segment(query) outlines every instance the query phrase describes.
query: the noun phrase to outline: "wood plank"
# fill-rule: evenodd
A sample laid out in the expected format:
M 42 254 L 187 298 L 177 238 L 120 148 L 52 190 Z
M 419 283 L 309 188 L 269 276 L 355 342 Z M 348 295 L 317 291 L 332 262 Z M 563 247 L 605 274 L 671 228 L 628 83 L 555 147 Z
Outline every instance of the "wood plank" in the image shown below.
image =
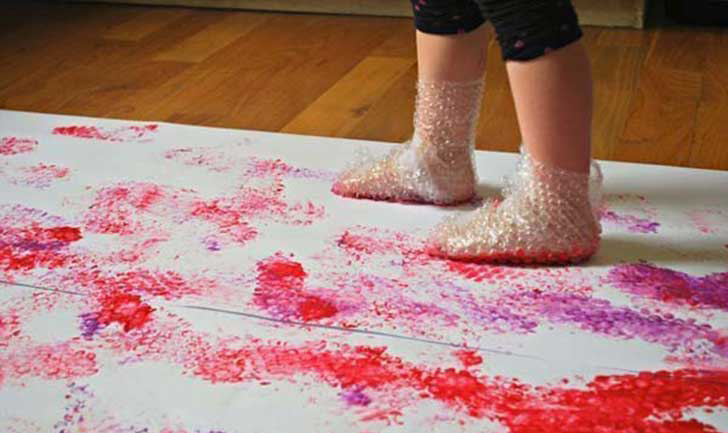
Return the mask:
M 361 120 L 345 137 L 351 138 L 391 142 L 403 142 L 412 136 L 413 128 L 414 102 L 416 91 L 417 68 L 414 63 L 399 79 L 395 81 L 379 99 L 373 103 Z
M 696 124 L 695 141 L 690 154 L 689 166 L 717 169 L 728 169 L 728 48 L 728 30 L 711 30 L 714 34 L 709 47 L 709 52 L 706 58 L 704 87 L 702 93 L 702 98 L 699 105 Z
M 381 98 L 388 88 L 415 64 L 415 60 L 410 58 L 382 57 L 371 56 L 366 58 L 280 130 L 284 132 L 302 134 L 345 137 L 362 119 L 369 110 L 374 102 Z M 366 88 L 362 88 L 362 83 L 366 83 Z
M 150 8 L 142 11 L 131 18 L 120 23 L 107 30 L 103 35 L 104 38 L 109 39 L 127 41 L 138 41 L 161 29 L 191 12 L 189 10 L 181 8 Z
M 596 159 L 613 159 L 622 131 L 631 112 L 630 107 L 639 77 L 641 66 L 647 53 L 647 39 L 640 37 L 636 44 L 630 34 L 626 34 L 620 29 L 618 37 L 604 37 L 604 34 L 611 34 L 616 32 L 604 30 L 589 48 L 592 65 L 594 84 L 593 154 Z M 627 41 L 623 36 L 628 36 Z
M 631 104 L 631 111 L 617 146 L 614 150 L 613 157 L 620 160 L 677 165 L 685 165 L 689 162 L 690 150 L 693 140 L 698 105 L 701 98 L 703 74 L 702 70 L 705 60 L 705 38 L 702 33 L 692 34 L 686 31 L 672 31 L 658 30 L 640 74 L 639 83 Z
M 154 77 L 158 77 L 152 68 L 143 69 L 141 65 L 158 52 L 169 47 L 179 39 L 195 32 L 209 24 L 213 16 L 207 13 L 195 13 L 181 18 L 177 21 L 157 30 L 138 42 L 103 38 L 98 36 L 90 48 L 86 46 L 83 58 L 75 58 L 73 62 L 66 62 L 63 70 L 48 69 L 48 79 L 40 81 L 31 76 L 28 80 L 22 79 L 5 89 L 2 95 L 4 102 L 22 110 L 40 105 L 53 112 L 66 112 L 70 114 L 100 115 L 111 105 L 115 103 L 128 91 L 132 91 L 146 79 L 138 74 L 142 71 L 146 71 Z M 162 65 L 159 72 L 163 74 L 181 71 L 179 67 Z M 137 9 L 135 13 L 142 14 L 147 11 Z M 73 42 L 83 45 L 83 39 Z M 73 45 L 64 47 L 73 51 Z
M 211 62 L 236 68 L 237 75 L 223 77 L 216 83 L 210 82 L 186 93 L 186 97 L 195 100 L 206 101 L 206 104 L 190 104 L 178 105 L 171 101 L 164 110 L 175 113 L 169 117 L 174 121 L 214 125 L 233 124 L 238 127 L 268 130 L 279 130 L 361 61 L 369 51 L 384 41 L 388 35 L 390 18 L 331 17 L 276 15 L 265 25 L 210 58 Z
M 411 17 L 412 13 L 410 3 L 405 0 L 286 0 L 99 0 L 116 3 L 131 3 L 151 5 L 166 5 L 219 8 L 234 8 L 239 9 L 318 13 L 355 14 L 383 16 Z M 642 28 L 644 21 L 646 0 L 574 0 L 575 7 L 580 15 L 580 21 L 585 25 L 622 26 Z
M 411 19 L 393 19 L 391 26 L 391 35 L 381 44 L 368 53 L 372 56 L 382 57 L 384 56 L 417 58 L 415 31 L 414 25 Z
M 219 13 L 222 19 L 194 34 L 155 56 L 154 60 L 163 61 L 191 62 L 196 63 L 204 60 L 211 55 L 219 51 L 264 23 L 268 19 L 268 15 L 242 12 L 233 12 L 229 13 Z
M 264 21 L 241 37 L 233 39 L 236 11 L 193 10 L 136 40 L 107 39 L 104 35 L 111 29 L 151 10 L 147 7 L 37 2 L 0 2 L 0 22 L 10 23 L 13 31 L 0 34 L 0 108 L 148 120 L 164 120 L 206 125 L 276 131 L 297 126 L 314 133 L 395 142 L 405 141 L 411 135 L 417 68 L 412 24 L 410 19 L 303 15 L 268 13 L 247 13 Z M 728 169 L 727 129 L 728 85 L 724 71 L 728 70 L 726 29 L 663 27 L 644 32 L 586 27 L 584 41 L 592 56 L 595 82 L 594 143 L 597 158 Z M 477 140 L 479 149 L 517 151 L 520 139 L 507 77 L 496 41 L 491 38 L 486 87 Z M 383 64 L 412 63 L 387 79 L 385 67 L 373 80 L 359 70 L 374 58 Z M 310 114 L 341 108 L 338 116 Z

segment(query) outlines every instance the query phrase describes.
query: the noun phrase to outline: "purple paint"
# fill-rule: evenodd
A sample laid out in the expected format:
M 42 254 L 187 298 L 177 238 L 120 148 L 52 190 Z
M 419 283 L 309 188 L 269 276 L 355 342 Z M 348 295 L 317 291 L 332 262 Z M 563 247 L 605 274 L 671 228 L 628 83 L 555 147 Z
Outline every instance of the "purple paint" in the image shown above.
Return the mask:
M 206 244 L 206 249 L 213 252 L 220 251 L 222 248 L 219 241 L 216 239 L 209 238 L 204 240 L 205 246 Z
M 625 227 L 631 232 L 638 233 L 656 233 L 660 223 L 645 218 L 641 218 L 631 215 L 622 215 L 618 214 L 613 211 L 605 211 L 602 215 L 602 220 L 608 222 Z
M 707 347 L 708 351 L 723 357 L 728 357 L 728 340 L 708 324 L 700 324 L 691 319 L 684 320 L 668 314 L 660 315 L 645 309 L 639 311 L 626 307 L 618 307 L 603 299 L 597 299 L 582 295 L 562 294 L 548 294 L 532 290 L 517 293 L 510 296 L 514 305 L 518 305 L 523 313 L 544 318 L 552 322 L 574 325 L 584 330 L 616 338 L 639 338 L 648 342 L 663 345 L 671 351 L 686 350 L 686 354 L 697 355 L 701 347 Z
M 84 313 L 79 316 L 81 319 L 81 326 L 82 336 L 89 341 L 98 330 L 101 326 L 98 320 L 96 313 Z
M 644 296 L 667 303 L 690 306 L 700 308 L 715 308 L 728 311 L 728 272 L 711 274 L 703 277 L 697 277 L 681 272 L 648 264 L 630 264 L 614 267 L 608 274 L 604 281 L 624 291 L 635 295 Z
M 43 242 L 28 240 L 23 240 L 21 241 L 5 243 L 0 241 L 0 248 L 2 247 L 9 246 L 19 250 L 28 251 L 53 251 L 61 249 L 63 247 L 68 245 L 68 243 L 60 241 L 53 241 Z
M 352 389 L 344 392 L 342 396 L 347 403 L 352 406 L 367 406 L 371 403 L 371 399 L 366 395 L 358 389 Z

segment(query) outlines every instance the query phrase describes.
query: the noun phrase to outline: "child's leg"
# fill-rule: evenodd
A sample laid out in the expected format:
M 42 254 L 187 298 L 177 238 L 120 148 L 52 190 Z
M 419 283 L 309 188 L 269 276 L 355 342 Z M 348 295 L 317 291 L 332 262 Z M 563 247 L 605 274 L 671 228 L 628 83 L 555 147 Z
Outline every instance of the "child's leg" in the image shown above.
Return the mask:
M 432 246 L 435 253 L 449 257 L 495 261 L 542 263 L 560 263 L 584 260 L 594 253 L 599 241 L 600 228 L 590 196 L 597 184 L 590 185 L 591 79 L 588 59 L 578 40 L 581 35 L 571 3 L 564 0 L 485 0 L 484 6 L 496 28 L 511 82 L 524 144 L 524 154 L 516 174 L 505 188 L 503 202 L 489 203 L 466 218 L 445 223 L 436 230 Z
M 413 201 L 440 204 L 451 204 L 469 200 L 474 195 L 475 177 L 472 158 L 475 130 L 481 101 L 487 42 L 483 18 L 477 5 L 471 0 L 412 0 L 415 16 L 418 63 L 417 97 L 415 102 L 414 131 L 412 140 L 399 146 L 383 158 L 359 164 L 341 175 L 333 188 L 334 193 L 351 197 L 401 201 Z
M 578 41 L 548 55 L 526 62 L 511 61 L 506 64 L 518 116 L 522 139 L 529 154 L 536 160 L 548 165 L 579 172 L 589 172 L 591 149 L 592 87 L 590 63 L 584 48 Z

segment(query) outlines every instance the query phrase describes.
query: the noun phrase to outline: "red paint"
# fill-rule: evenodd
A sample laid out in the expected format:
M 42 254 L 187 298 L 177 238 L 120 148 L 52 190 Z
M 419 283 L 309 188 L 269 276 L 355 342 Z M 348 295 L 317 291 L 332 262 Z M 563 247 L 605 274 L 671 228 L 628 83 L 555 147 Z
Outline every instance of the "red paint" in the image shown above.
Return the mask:
M 201 352 L 194 371 L 195 375 L 212 382 L 238 382 L 289 377 L 308 374 L 337 388 L 365 390 L 376 402 L 377 392 L 413 395 L 420 399 L 435 399 L 474 418 L 487 418 L 500 422 L 514 432 L 524 433 L 647 432 L 712 432 L 711 428 L 696 421 L 683 419 L 683 412 L 690 407 L 728 407 L 728 372 L 711 372 L 688 370 L 649 372 L 632 375 L 597 377 L 584 388 L 564 389 L 565 382 L 555 386 L 532 387 L 513 380 L 481 378 L 466 370 L 448 369 L 430 369 L 414 365 L 387 354 L 383 348 L 357 347 L 344 346 L 338 350 L 329 349 L 323 344 L 293 348 L 283 344 L 271 345 L 254 344 L 241 349 L 223 349 L 213 353 Z
M 107 325 L 114 323 L 120 324 L 126 332 L 143 327 L 151 320 L 151 316 L 154 309 L 150 306 L 142 302 L 139 296 L 126 293 L 115 293 L 101 297 L 102 307 L 97 319 L 100 324 Z
M 119 293 L 123 292 L 160 297 L 170 300 L 201 293 L 201 289 L 213 287 L 215 283 L 207 280 L 188 281 L 179 274 L 173 271 L 153 271 L 141 269 L 111 274 L 96 270 L 80 271 L 73 276 L 73 284 L 78 287 L 92 288 L 92 293 Z
M 46 228 L 33 225 L 21 228 L 5 227 L 0 227 L 0 269 L 7 271 L 28 271 L 39 267 L 53 269 L 66 266 L 78 262 L 78 256 L 62 251 L 67 245 L 82 239 L 80 228 L 64 226 Z
M 60 135 L 86 139 L 92 139 L 117 142 L 138 141 L 157 131 L 159 126 L 155 124 L 149 124 L 140 126 L 134 125 L 121 127 L 114 129 L 99 128 L 92 126 L 67 126 L 54 128 L 52 132 L 55 135 Z
M 14 137 L 2 137 L 0 140 L 0 155 L 13 155 L 33 151 L 37 147 L 38 143 L 36 140 L 29 139 L 25 139 Z
M 277 317 L 295 320 L 314 321 L 335 316 L 338 312 L 336 305 L 332 302 L 321 297 L 307 292 L 305 285 L 307 274 L 301 264 L 279 254 L 258 263 L 257 269 L 258 273 L 256 290 L 254 296 L 254 303 L 260 307 L 268 310 Z
M 10 340 L 19 336 L 21 331 L 20 322 L 20 316 L 15 312 L 11 311 L 0 315 L 0 349 L 7 349 L 10 343 Z
M 49 236 L 49 237 L 53 239 L 68 243 L 74 242 L 82 239 L 81 232 L 79 228 L 75 227 L 61 226 L 63 227 L 53 227 L 44 230 Z
M 52 380 L 70 379 L 89 376 L 98 372 L 98 366 L 96 362 L 96 356 L 93 352 L 75 347 L 72 343 L 63 343 L 59 344 L 52 344 L 40 345 L 0 354 L 0 385 L 4 375 L 6 379 L 14 378 L 19 379 L 29 376 Z
M 483 358 L 474 351 L 472 350 L 467 350 L 459 350 L 453 353 L 460 361 L 465 368 L 466 368 L 482 364 Z
M 149 211 L 155 204 L 160 204 L 166 196 L 162 188 L 154 184 L 132 184 L 128 185 L 119 185 L 103 188 L 97 192 L 94 202 L 90 207 L 84 218 L 85 228 L 95 233 L 129 235 L 142 229 L 142 225 L 138 221 L 139 211 Z
M 490 281 L 494 281 L 513 278 L 519 274 L 519 270 L 502 266 L 453 261 L 447 261 L 448 270 L 458 274 L 466 278 L 477 282 Z
M 300 315 L 303 321 L 308 322 L 335 316 L 338 312 L 338 310 L 334 304 L 326 300 L 316 296 L 309 296 L 299 304 L 298 309 Z

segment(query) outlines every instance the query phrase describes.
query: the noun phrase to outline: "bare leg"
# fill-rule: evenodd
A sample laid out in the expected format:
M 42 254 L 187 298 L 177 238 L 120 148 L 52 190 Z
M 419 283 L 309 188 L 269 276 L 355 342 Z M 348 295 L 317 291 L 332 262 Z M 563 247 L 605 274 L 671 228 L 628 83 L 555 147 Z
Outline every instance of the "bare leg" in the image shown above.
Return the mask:
M 438 35 L 423 33 L 417 29 L 416 34 L 418 69 L 418 78 L 423 81 L 448 81 L 463 82 L 476 80 L 483 77 L 487 60 L 487 50 L 488 42 L 485 24 L 470 33 L 454 35 Z
M 537 161 L 550 166 L 578 172 L 588 172 L 590 164 L 591 145 L 592 97 L 592 81 L 590 64 L 586 51 L 580 42 L 576 42 L 563 48 L 536 59 L 524 62 L 508 61 L 507 67 L 523 141 L 530 156 Z
M 418 79 L 414 121 L 415 132 L 411 141 L 396 147 L 384 158 L 361 162 L 342 174 L 332 188 L 334 193 L 348 197 L 398 201 L 411 201 L 446 205 L 470 200 L 474 195 L 476 179 L 472 156 L 477 122 L 483 89 L 483 78 L 487 57 L 487 38 L 485 26 L 482 25 L 470 32 L 448 35 L 437 35 L 417 31 Z

